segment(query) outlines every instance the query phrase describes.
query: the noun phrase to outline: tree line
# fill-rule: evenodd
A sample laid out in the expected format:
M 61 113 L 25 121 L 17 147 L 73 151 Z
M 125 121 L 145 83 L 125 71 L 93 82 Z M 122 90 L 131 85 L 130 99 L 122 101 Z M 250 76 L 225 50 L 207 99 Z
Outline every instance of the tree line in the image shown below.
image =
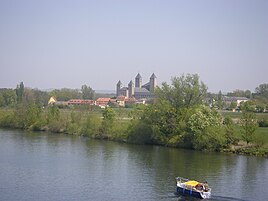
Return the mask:
M 15 89 L 5 88 L 1 88 L 0 91 L 0 107 L 14 107 L 18 104 L 28 105 L 29 104 L 36 104 L 42 106 L 47 106 L 49 98 L 53 95 L 57 100 L 62 101 L 67 101 L 71 99 L 94 99 L 96 95 L 95 91 L 89 86 L 85 85 L 81 85 L 81 89 L 71 89 L 67 88 L 59 89 L 55 89 L 49 92 L 48 91 L 44 91 L 37 89 L 33 89 L 25 87 L 23 82 L 20 82 Z
M 160 145 L 186 148 L 198 150 L 217 151 L 238 151 L 231 148 L 237 146 L 239 142 L 243 141 L 246 145 L 242 149 L 250 148 L 251 152 L 262 155 L 268 154 L 266 142 L 267 135 L 260 139 L 256 139 L 256 131 L 258 126 L 256 114 L 252 109 L 250 104 L 246 104 L 242 107 L 243 113 L 236 123 L 229 116 L 225 117 L 215 108 L 207 106 L 205 100 L 207 96 L 207 86 L 202 82 L 197 74 L 188 74 L 177 77 L 173 77 L 170 84 L 164 83 L 160 86 L 156 88 L 154 101 L 148 105 L 139 105 L 132 109 L 127 120 L 120 118 L 120 111 L 109 107 L 98 113 L 93 113 L 89 110 L 62 110 L 55 106 L 45 107 L 39 102 L 37 97 L 42 97 L 42 93 L 31 91 L 32 95 L 27 95 L 27 90 L 21 82 L 15 90 L 6 89 L 7 94 L 12 93 L 10 100 L 14 106 L 0 110 L 0 126 L 5 127 L 44 131 L 58 132 L 76 135 L 83 135 L 95 138 L 107 139 L 132 143 L 145 144 L 155 144 Z M 63 89 L 59 91 L 55 90 L 50 93 L 48 97 L 54 93 L 63 100 L 70 99 L 70 91 Z M 83 98 L 81 92 L 74 90 L 73 94 Z M 63 95 L 67 91 L 68 97 Z M 29 104 L 22 104 L 25 102 Z

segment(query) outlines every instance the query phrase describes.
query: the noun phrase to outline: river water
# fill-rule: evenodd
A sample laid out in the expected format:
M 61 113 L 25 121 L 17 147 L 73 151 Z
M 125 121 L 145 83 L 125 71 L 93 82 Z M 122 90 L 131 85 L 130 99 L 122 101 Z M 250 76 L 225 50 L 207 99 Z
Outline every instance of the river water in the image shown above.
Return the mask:
M 106 141 L 92 140 L 87 138 L 60 134 L 51 134 L 40 132 L 32 132 L 13 130 L 0 130 L 0 201 L 28 201 L 32 200 L 49 201 L 86 201 L 132 201 L 147 201 L 160 200 L 164 201 L 197 200 L 190 197 L 175 196 L 175 177 L 180 176 L 208 182 L 212 188 L 212 200 L 268 200 L 268 158 L 216 153 L 207 153 L 154 146 L 144 146 L 124 144 Z

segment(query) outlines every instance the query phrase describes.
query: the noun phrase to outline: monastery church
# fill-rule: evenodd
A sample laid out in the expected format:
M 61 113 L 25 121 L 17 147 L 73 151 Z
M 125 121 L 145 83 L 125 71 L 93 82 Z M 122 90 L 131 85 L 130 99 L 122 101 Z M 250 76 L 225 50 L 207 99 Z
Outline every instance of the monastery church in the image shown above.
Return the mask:
M 128 98 L 133 97 L 138 100 L 139 99 L 150 99 L 154 97 L 154 93 L 156 85 L 156 77 L 154 73 L 151 76 L 149 82 L 143 85 L 142 84 L 142 78 L 140 74 L 138 73 L 135 79 L 135 86 L 131 79 L 130 83 L 129 81 L 128 87 L 122 87 L 122 84 L 120 80 L 118 82 L 116 86 L 116 93 L 117 97 L 120 96 L 124 96 Z

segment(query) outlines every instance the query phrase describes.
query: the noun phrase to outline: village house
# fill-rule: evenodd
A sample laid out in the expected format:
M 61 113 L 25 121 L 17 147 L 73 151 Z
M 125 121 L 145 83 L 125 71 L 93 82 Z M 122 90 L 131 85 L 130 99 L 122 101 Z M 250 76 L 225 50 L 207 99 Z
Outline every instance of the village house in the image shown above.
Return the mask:
M 103 108 L 107 107 L 109 102 L 110 102 L 111 98 L 98 98 L 96 101 L 96 105 L 102 108 Z
M 232 102 L 235 102 L 237 107 L 239 107 L 242 102 L 247 102 L 249 99 L 245 97 L 235 97 L 223 96 L 223 97 L 222 99 L 225 105 L 230 106 Z
M 86 99 L 88 100 L 78 99 L 72 99 L 68 101 L 68 105 L 95 105 L 96 104 L 94 100 L 90 100 Z

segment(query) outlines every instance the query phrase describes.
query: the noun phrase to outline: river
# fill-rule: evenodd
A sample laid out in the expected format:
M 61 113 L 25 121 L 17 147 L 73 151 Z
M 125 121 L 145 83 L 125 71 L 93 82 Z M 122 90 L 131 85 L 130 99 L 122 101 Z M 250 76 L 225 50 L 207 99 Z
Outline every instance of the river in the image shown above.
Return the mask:
M 15 130 L 6 130 L 0 129 L 0 201 L 72 201 L 144 201 L 160 200 L 164 201 L 197 200 L 190 197 L 175 196 L 175 176 L 197 179 L 202 181 L 206 180 L 212 188 L 212 200 L 228 201 L 233 200 L 268 200 L 268 159 L 254 156 L 243 156 L 221 153 L 208 153 L 155 146 L 145 146 L 125 144 L 107 141 L 92 140 L 84 137 L 71 136 L 62 134 L 56 134 Z

